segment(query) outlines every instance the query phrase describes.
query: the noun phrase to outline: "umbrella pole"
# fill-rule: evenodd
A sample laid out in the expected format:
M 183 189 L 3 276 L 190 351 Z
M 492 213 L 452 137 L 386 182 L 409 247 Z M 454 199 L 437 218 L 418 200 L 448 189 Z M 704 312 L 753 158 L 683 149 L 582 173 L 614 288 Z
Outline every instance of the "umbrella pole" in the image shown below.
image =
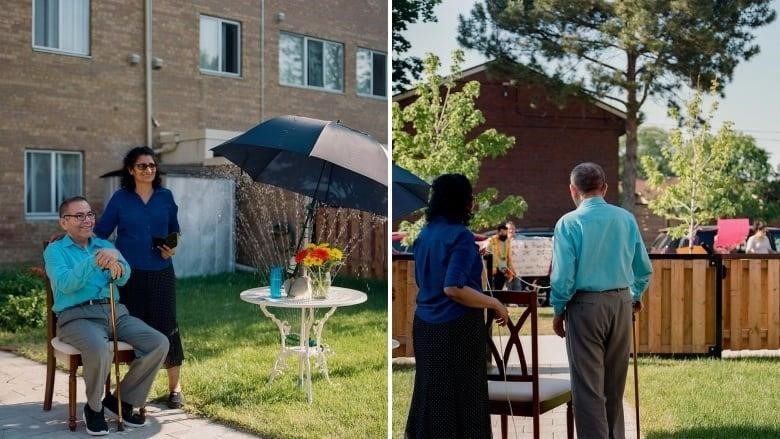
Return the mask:
M 317 201 L 313 199 L 307 206 L 305 218 L 301 227 L 301 232 L 295 248 L 291 250 L 293 255 L 302 248 L 305 239 L 310 243 L 312 241 L 314 234 L 315 213 L 317 208 Z M 295 265 L 288 268 L 288 274 L 293 278 L 298 277 L 300 268 L 296 262 Z

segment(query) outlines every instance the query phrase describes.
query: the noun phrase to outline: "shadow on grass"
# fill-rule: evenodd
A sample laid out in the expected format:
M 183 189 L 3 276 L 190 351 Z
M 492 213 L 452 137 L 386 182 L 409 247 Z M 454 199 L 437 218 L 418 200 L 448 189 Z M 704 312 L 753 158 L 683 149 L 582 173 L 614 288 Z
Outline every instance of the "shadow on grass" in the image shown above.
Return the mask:
M 711 439 L 720 438 L 724 439 L 743 438 L 757 439 L 770 438 L 776 438 L 780 437 L 780 429 L 763 427 L 739 426 L 722 426 L 718 427 L 707 427 L 683 429 L 670 432 L 646 432 L 646 439 L 668 439 L 673 438 L 677 439 L 681 438 L 692 439 Z

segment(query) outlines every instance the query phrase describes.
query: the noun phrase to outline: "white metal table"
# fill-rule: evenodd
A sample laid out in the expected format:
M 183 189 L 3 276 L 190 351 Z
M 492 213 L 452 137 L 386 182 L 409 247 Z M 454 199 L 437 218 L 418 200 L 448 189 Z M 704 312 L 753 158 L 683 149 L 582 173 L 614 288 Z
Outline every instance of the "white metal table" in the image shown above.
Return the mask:
M 331 383 L 328 372 L 326 355 L 331 353 L 330 347 L 321 343 L 321 335 L 325 324 L 338 307 L 360 304 L 367 300 L 367 295 L 360 291 L 339 287 L 331 287 L 327 298 L 323 299 L 301 298 L 294 297 L 270 298 L 270 287 L 265 286 L 246 290 L 240 293 L 240 298 L 245 301 L 259 306 L 263 314 L 270 318 L 276 325 L 280 332 L 280 340 L 281 348 L 275 360 L 269 379 L 269 385 L 285 369 L 287 357 L 291 355 L 297 356 L 299 360 L 299 383 L 305 386 L 309 404 L 313 401 L 311 378 L 311 357 L 315 357 L 316 364 L 329 383 Z M 300 338 L 298 346 L 288 346 L 287 338 L 290 334 L 291 325 L 285 320 L 280 319 L 268 308 L 300 309 Z M 316 318 L 317 310 L 329 308 L 321 318 Z M 309 340 L 314 334 L 315 346 L 310 346 Z

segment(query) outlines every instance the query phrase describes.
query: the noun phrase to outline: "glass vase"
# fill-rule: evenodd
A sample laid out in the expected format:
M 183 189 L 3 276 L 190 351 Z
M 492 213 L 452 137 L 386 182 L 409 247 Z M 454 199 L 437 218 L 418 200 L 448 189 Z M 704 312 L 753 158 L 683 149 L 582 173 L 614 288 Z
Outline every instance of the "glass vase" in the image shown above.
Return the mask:
M 331 275 L 330 271 L 319 272 L 313 271 L 309 271 L 311 294 L 312 299 L 326 299 L 331 285 Z

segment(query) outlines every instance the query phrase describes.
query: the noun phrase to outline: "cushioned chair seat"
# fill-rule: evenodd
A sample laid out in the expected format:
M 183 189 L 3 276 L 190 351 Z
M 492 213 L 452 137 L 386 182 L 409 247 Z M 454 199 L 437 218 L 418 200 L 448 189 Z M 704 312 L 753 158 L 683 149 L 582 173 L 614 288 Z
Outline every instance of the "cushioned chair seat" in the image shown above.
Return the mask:
M 52 345 L 57 352 L 62 353 L 66 355 L 79 355 L 82 353 L 80 351 L 71 345 L 64 342 L 59 339 L 59 337 L 54 337 L 51 341 Z M 125 342 L 119 341 L 118 344 L 118 351 L 130 350 L 134 350 L 133 346 Z M 113 342 L 109 341 L 108 343 L 111 351 L 113 352 Z
M 488 380 L 488 389 L 489 399 L 497 401 L 505 400 L 516 401 L 533 401 L 532 382 L 520 382 Z M 565 395 L 571 392 L 571 386 L 569 378 L 547 378 L 539 377 L 539 401 L 545 401 L 557 398 Z

